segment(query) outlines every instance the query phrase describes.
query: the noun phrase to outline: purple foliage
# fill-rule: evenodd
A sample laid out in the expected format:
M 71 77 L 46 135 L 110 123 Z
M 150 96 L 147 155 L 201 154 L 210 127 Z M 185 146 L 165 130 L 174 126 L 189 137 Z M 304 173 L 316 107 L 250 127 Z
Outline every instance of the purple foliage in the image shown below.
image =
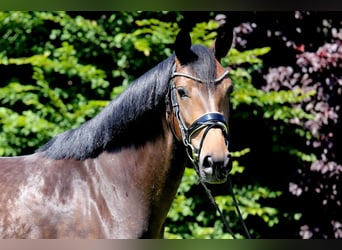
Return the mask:
M 272 48 L 269 58 L 265 58 L 264 70 L 260 72 L 263 83 L 259 87 L 265 91 L 276 91 L 300 88 L 304 93 L 315 90 L 315 94 L 298 104 L 293 104 L 293 107 L 303 109 L 312 115 L 313 119 L 292 118 L 289 123 L 300 127 L 311 135 L 302 138 L 305 142 L 305 152 L 314 154 L 316 159 L 312 162 L 305 161 L 298 164 L 295 178 L 288 182 L 288 192 L 309 205 L 302 208 L 303 218 L 299 221 L 298 237 L 305 238 L 342 238 L 342 232 L 341 175 L 342 171 L 341 158 L 341 139 L 342 71 L 342 20 L 333 13 L 322 13 L 300 12 L 285 12 L 278 16 L 262 13 L 256 14 L 254 22 L 245 22 L 235 28 L 236 37 L 235 47 L 248 48 L 267 46 Z M 255 41 L 258 36 L 259 41 Z

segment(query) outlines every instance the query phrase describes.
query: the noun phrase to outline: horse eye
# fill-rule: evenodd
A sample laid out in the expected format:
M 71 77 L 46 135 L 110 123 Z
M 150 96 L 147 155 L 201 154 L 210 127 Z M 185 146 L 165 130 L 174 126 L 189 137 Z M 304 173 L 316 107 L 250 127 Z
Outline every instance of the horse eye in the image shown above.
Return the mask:
M 178 95 L 182 98 L 187 97 L 187 94 L 184 88 L 177 88 Z

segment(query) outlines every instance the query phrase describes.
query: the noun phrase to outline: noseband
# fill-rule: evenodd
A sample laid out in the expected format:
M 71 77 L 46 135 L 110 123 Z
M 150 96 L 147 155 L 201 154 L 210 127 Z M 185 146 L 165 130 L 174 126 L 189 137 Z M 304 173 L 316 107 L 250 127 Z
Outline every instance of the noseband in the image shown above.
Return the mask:
M 170 81 L 170 97 L 174 115 L 176 117 L 181 134 L 183 144 L 185 145 L 188 156 L 192 162 L 198 163 L 203 143 L 206 136 L 210 129 L 215 128 L 219 128 L 221 129 L 226 140 L 226 144 L 228 148 L 228 126 L 225 117 L 221 113 L 215 112 L 210 112 L 203 115 L 196 120 L 188 127 L 185 124 L 180 113 L 179 106 L 176 95 L 176 90 L 175 83 L 173 79 L 178 76 L 186 77 L 197 82 L 202 83 L 208 82 L 201 79 L 185 73 L 176 72 L 175 66 L 174 66 Z M 206 129 L 205 130 L 200 142 L 199 148 L 197 150 L 191 143 L 191 137 L 202 129 Z M 215 79 L 210 81 L 211 83 L 216 84 L 220 82 L 228 75 L 229 71 L 225 71 L 221 76 Z M 178 137 L 175 132 L 173 127 L 171 126 L 173 132 L 176 138 Z

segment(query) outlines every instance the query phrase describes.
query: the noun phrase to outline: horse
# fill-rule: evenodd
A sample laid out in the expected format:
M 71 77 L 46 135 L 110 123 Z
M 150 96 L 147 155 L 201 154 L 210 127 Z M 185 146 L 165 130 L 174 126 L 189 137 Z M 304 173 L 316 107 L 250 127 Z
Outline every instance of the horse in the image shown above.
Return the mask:
M 146 238 L 162 238 L 166 217 L 181 181 L 186 164 L 192 162 L 196 167 L 200 180 L 212 184 L 225 183 L 231 167 L 229 147 L 229 94 L 232 88 L 232 82 L 220 61 L 229 51 L 231 44 L 228 32 L 219 32 L 212 47 L 192 44 L 189 30 L 181 30 L 176 37 L 173 54 L 132 82 L 125 91 L 116 97 L 98 114 L 78 127 L 57 135 L 32 154 L 20 156 L 0 158 L 0 238 L 28 238 L 32 239 L 57 238 L 116 238 L 123 239 Z

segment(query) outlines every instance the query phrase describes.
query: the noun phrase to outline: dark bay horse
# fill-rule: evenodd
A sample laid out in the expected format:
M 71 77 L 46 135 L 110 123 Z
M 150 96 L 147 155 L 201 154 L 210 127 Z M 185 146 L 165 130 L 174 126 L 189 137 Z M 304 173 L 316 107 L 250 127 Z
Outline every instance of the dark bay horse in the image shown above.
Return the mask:
M 198 174 L 203 181 L 210 183 L 225 183 L 229 171 L 228 128 L 228 110 L 231 81 L 227 76 L 227 72 L 220 64 L 220 59 L 227 54 L 232 40 L 223 33 L 219 33 L 213 48 L 197 45 L 191 46 L 190 32 L 180 31 L 176 39 L 174 54 L 136 80 L 96 116 L 79 127 L 59 134 L 32 155 L 0 158 L 0 238 L 159 238 L 163 236 L 164 222 L 182 177 L 186 162 L 190 159 L 197 167 Z

